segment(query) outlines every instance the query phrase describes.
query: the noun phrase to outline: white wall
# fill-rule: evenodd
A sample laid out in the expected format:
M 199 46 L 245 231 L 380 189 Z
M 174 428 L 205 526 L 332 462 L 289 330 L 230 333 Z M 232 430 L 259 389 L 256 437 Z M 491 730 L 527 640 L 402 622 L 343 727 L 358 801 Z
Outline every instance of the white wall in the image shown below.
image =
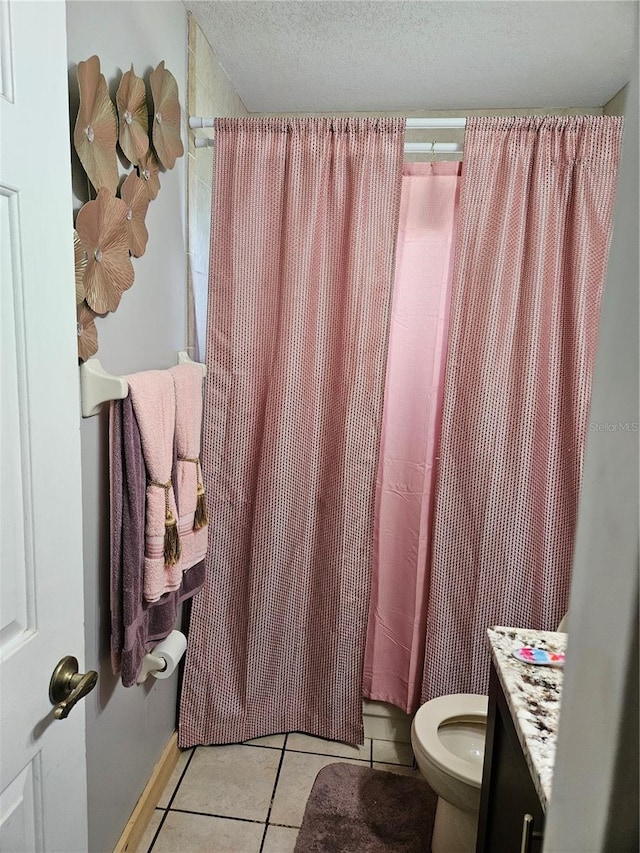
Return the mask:
M 614 220 L 614 230 L 603 302 L 588 439 L 581 496 L 571 594 L 567 662 L 553 789 L 544 847 L 545 853 L 624 853 L 638 850 L 638 525 L 638 302 L 639 280 L 638 255 L 638 148 L 638 56 L 636 51 L 633 78 L 616 104 L 624 102 L 625 134 Z
M 175 728 L 176 678 L 126 690 L 112 674 L 109 661 L 109 573 L 107 419 L 106 413 L 82 422 L 86 663 L 99 672 L 98 688 L 86 699 L 89 820 L 90 851 L 112 851 L 163 749 Z M 106 370 L 118 374 L 174 365 L 177 351 L 186 346 L 186 156 L 178 160 L 173 170 L 160 174 L 161 192 L 150 205 L 146 222 L 150 236 L 144 257 L 133 260 L 135 279 L 132 289 L 124 294 L 117 312 L 96 321 L 99 338 L 98 356 Z M 145 77 L 162 59 L 176 78 L 183 110 L 186 102 L 187 60 L 187 17 L 182 2 L 67 2 L 67 19 L 71 122 L 77 113 L 76 63 L 97 53 L 113 99 L 121 74 L 133 62 L 137 75 Z M 86 180 L 74 154 L 73 161 L 75 210 L 86 200 Z M 182 132 L 186 151 L 186 129 Z

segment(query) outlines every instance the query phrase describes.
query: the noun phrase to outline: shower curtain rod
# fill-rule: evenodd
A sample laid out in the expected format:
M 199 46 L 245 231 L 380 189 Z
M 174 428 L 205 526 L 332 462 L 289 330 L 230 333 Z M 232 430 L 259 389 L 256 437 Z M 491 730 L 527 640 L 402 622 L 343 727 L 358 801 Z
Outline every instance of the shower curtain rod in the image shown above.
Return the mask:
M 410 130 L 417 129 L 464 129 L 466 126 L 466 117 L 460 117 L 446 118 L 436 117 L 432 118 L 426 117 L 406 118 L 406 128 Z M 209 117 L 189 116 L 189 129 L 208 128 L 213 128 L 215 118 Z
M 435 154 L 462 155 L 463 151 L 463 147 L 456 143 L 410 143 L 405 143 L 404 150 L 404 154 L 411 154 L 422 153 Z M 197 149 L 213 147 L 215 141 L 210 138 L 196 137 L 194 141 L 194 145 Z
M 405 127 L 409 130 L 425 129 L 430 130 L 464 129 L 466 125 L 466 118 L 462 117 L 446 118 L 428 118 L 407 118 Z M 463 151 L 462 145 L 455 143 L 425 142 L 406 142 L 404 149 L 405 154 L 415 154 L 422 153 L 433 154 L 462 155 Z M 189 116 L 189 129 L 213 128 L 214 122 L 213 117 L 205 117 Z M 194 141 L 195 148 L 205 148 L 213 146 L 214 140 L 210 138 L 196 137 Z

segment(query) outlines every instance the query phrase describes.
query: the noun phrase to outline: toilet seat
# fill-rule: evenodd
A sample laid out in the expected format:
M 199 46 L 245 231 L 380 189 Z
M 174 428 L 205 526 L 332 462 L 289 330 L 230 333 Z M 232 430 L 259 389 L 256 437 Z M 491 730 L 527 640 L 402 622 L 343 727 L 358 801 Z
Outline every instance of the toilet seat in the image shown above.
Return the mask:
M 417 746 L 432 763 L 442 771 L 476 788 L 481 788 L 483 763 L 477 764 L 459 757 L 446 748 L 439 737 L 439 728 L 444 724 L 451 724 L 457 722 L 480 722 L 486 724 L 488 709 L 488 697 L 475 694 L 451 694 L 431 700 L 419 708 L 414 717 L 412 728 L 414 750 Z

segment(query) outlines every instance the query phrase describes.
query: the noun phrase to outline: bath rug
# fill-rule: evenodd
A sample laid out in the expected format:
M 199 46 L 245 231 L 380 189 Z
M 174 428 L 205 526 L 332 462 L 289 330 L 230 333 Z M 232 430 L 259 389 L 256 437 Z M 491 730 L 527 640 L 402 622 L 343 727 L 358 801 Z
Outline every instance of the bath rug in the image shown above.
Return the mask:
M 294 853 L 430 853 L 437 796 L 423 779 L 344 763 L 335 763 L 326 766 L 318 773 L 308 800 Z

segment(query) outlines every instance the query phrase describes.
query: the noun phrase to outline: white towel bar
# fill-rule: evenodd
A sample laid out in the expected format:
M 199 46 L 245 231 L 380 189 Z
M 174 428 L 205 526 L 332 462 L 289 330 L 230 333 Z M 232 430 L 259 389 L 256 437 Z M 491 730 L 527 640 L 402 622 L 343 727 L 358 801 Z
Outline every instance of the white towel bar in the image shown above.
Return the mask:
M 92 358 L 80 365 L 81 413 L 84 418 L 92 417 L 100 412 L 103 403 L 112 400 L 124 399 L 128 394 L 128 383 L 124 377 L 112 375 L 106 372 L 97 358 Z M 179 351 L 177 355 L 177 364 L 197 364 L 201 368 L 203 377 L 206 375 L 206 368 L 204 364 L 193 362 L 185 351 Z

